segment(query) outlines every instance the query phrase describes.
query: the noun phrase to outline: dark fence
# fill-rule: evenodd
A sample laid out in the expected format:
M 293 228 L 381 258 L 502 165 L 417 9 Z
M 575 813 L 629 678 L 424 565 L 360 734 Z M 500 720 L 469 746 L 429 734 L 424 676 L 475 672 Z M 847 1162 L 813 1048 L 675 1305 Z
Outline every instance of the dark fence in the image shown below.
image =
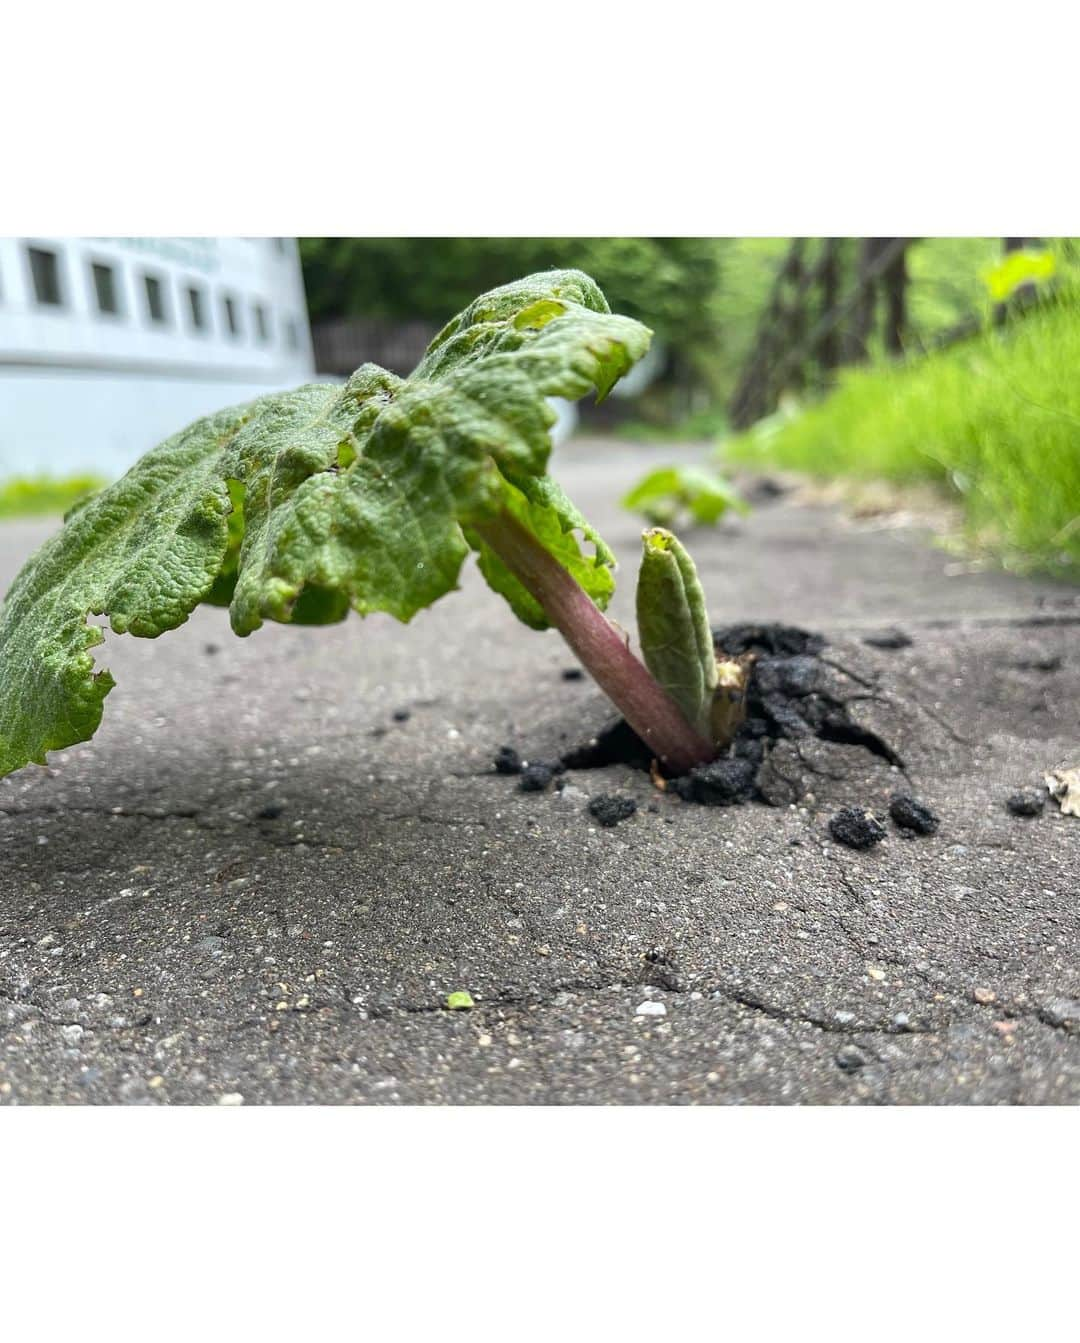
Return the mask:
M 325 321 L 314 324 L 311 328 L 317 372 L 345 377 L 363 363 L 372 362 L 400 376 L 408 375 L 420 360 L 438 328 L 423 322 L 396 322 L 387 320 L 358 318 Z

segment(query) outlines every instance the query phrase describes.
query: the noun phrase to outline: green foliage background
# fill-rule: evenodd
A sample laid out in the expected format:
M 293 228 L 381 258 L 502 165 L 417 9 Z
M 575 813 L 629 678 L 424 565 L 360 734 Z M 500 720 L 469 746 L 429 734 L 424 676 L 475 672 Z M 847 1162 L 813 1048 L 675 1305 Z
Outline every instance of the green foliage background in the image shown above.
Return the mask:
M 989 326 L 970 339 L 936 353 L 842 370 L 838 387 L 821 401 L 771 417 L 720 446 L 725 462 L 787 468 L 825 477 L 875 477 L 904 482 L 935 481 L 961 497 L 972 539 L 1020 570 L 1035 568 L 1080 577 L 1080 297 L 1080 289 L 1069 283 L 1031 314 L 1002 328 Z

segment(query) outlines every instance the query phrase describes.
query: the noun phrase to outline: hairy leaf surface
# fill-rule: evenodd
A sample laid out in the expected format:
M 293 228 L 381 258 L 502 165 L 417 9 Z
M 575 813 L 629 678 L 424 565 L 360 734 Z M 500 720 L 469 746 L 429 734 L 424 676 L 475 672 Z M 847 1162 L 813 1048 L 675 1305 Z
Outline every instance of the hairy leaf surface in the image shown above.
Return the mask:
M 86 617 L 107 614 L 113 630 L 151 638 L 184 622 L 201 601 L 229 605 L 233 630 L 246 636 L 266 620 L 327 623 L 357 612 L 386 612 L 403 621 L 455 588 L 471 540 L 486 578 L 528 625 L 543 627 L 543 613 L 469 527 L 508 508 L 603 606 L 612 592 L 612 555 L 546 472 L 553 415 L 546 397 L 579 398 L 593 387 L 601 397 L 648 347 L 650 332 L 637 322 L 610 313 L 599 288 L 582 272 L 556 271 L 527 278 L 482 296 L 443 329 L 408 380 L 366 364 L 344 386 L 308 385 L 200 420 L 146 455 L 122 479 L 81 505 L 19 573 L 0 610 L 0 775 L 94 734 L 113 678 L 95 670 L 91 650 L 104 636 Z M 583 554 L 576 532 L 591 544 Z

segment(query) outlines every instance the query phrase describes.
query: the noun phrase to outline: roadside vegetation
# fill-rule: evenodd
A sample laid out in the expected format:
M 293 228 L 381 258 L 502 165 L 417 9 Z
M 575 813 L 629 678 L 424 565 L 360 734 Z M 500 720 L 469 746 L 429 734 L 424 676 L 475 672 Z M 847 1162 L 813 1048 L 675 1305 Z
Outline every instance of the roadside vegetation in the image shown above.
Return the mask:
M 91 475 L 82 475 L 63 478 L 44 476 L 10 478 L 0 483 L 0 519 L 56 514 L 60 516 L 80 500 L 102 488 L 105 483 L 104 479 Z
M 936 481 L 962 496 L 971 542 L 996 553 L 1008 566 L 1080 574 L 1080 295 L 1080 288 L 1070 285 L 1029 314 L 1000 328 L 991 327 L 952 348 L 906 360 L 841 370 L 837 388 L 823 400 L 800 410 L 789 404 L 747 431 L 724 441 L 718 453 L 725 464 L 780 467 L 823 477 L 877 477 L 899 482 Z

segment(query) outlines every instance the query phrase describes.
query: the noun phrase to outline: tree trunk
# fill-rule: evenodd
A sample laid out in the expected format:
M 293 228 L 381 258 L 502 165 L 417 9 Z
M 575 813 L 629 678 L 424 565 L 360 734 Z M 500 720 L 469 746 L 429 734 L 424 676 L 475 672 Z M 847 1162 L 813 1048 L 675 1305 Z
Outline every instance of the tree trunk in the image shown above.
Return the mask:
M 793 257 L 789 277 L 794 287 L 789 302 L 782 311 L 782 319 L 786 328 L 785 345 L 789 346 L 801 344 L 805 331 L 805 293 L 807 286 L 807 274 L 803 262 L 803 252 L 801 248 Z M 800 388 L 804 381 L 805 368 L 802 364 L 792 369 L 789 384 L 794 388 Z M 778 395 L 783 392 L 784 388 L 772 388 L 774 394 Z
M 906 295 L 908 280 L 906 261 L 906 251 L 901 251 L 885 272 L 882 282 L 886 297 L 885 345 L 889 353 L 895 356 L 903 355 L 907 321 L 906 314 Z
M 841 264 L 841 238 L 826 238 L 824 242 L 821 275 L 821 312 L 823 316 L 831 313 L 837 305 L 839 297 Z M 839 330 L 834 327 L 825 332 L 819 347 L 819 358 L 822 369 L 828 372 L 838 365 L 840 357 Z
M 856 284 L 858 292 L 848 336 L 845 363 L 861 362 L 868 357 L 870 339 L 873 327 L 877 294 L 877 282 L 871 278 L 874 270 L 874 263 L 885 240 L 877 238 L 863 238 L 859 250 Z
M 775 277 L 769 300 L 759 324 L 754 346 L 729 405 L 729 418 L 733 427 L 738 429 L 747 427 L 772 409 L 772 369 L 775 361 L 784 351 L 781 326 L 784 313 L 784 290 L 789 281 L 801 274 L 805 238 L 794 238 Z

